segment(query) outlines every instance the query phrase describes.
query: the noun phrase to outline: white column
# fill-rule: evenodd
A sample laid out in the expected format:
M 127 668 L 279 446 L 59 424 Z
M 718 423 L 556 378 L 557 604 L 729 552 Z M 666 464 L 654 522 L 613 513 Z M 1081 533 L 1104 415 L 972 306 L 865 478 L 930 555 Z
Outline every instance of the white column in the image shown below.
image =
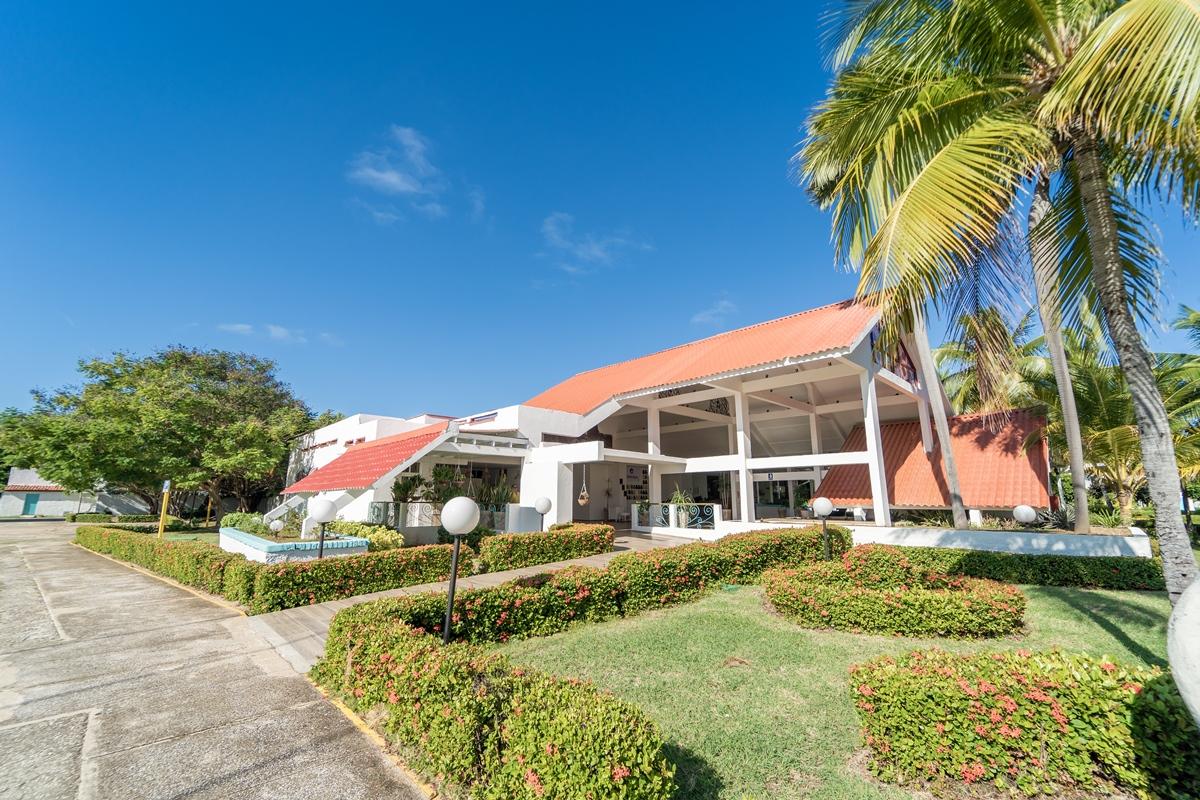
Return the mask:
M 923 448 L 926 453 L 931 453 L 933 448 L 933 443 L 929 402 L 926 394 L 923 390 L 917 401 L 919 420 L 919 425 L 921 433 Z
M 737 391 L 734 396 L 737 454 L 739 458 L 738 479 L 741 522 L 754 521 L 753 485 L 750 471 L 747 466 L 747 461 L 751 456 L 751 445 L 749 433 L 749 422 L 747 410 L 747 398 L 745 392 Z
M 795 481 L 789 479 L 787 482 L 788 504 L 788 515 L 793 517 L 796 515 L 795 508 Z
M 731 493 L 731 513 L 732 517 L 737 517 L 740 506 L 740 495 L 738 483 L 735 475 L 731 475 L 730 487 Z M 728 440 L 728 450 L 730 455 L 738 453 L 738 442 L 736 422 L 732 422 L 727 426 Z
M 878 525 L 891 526 L 891 520 L 879 418 L 876 383 L 874 377 L 874 370 L 869 369 L 860 375 L 860 386 L 864 410 L 864 426 L 866 437 L 866 447 L 870 459 L 868 464 L 872 493 L 875 523 Z
M 819 415 L 812 413 L 809 417 L 809 424 L 810 440 L 812 444 L 812 454 L 819 454 L 823 452 L 821 439 Z M 813 496 L 817 497 L 817 492 L 825 474 L 825 470 L 819 466 L 814 469 L 815 475 L 813 482 Z M 807 394 L 810 405 L 815 409 L 818 403 L 818 398 L 815 387 L 809 383 L 807 387 Z
M 647 413 L 647 454 L 661 455 L 661 433 L 660 412 L 659 408 L 648 408 Z M 661 477 L 658 466 L 650 465 L 647 471 L 647 478 L 649 482 L 649 498 L 651 503 L 661 503 Z

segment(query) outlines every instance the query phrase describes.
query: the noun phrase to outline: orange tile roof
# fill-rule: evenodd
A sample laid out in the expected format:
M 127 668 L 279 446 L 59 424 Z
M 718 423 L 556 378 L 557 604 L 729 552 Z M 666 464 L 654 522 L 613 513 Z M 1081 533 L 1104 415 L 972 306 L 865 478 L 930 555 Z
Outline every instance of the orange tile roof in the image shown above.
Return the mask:
M 410 458 L 445 433 L 449 422 L 440 422 L 419 429 L 355 445 L 326 465 L 312 472 L 294 484 L 284 489 L 283 493 L 297 493 L 369 488 L 384 475 Z
M 855 344 L 875 322 L 876 310 L 870 303 L 848 300 L 717 335 L 634 359 L 580 373 L 550 388 L 527 401 L 526 405 L 584 415 L 615 396 L 641 390 L 684 384 L 730 372 L 769 364 L 793 357 L 801 357 L 845 349 Z
M 1016 505 L 1026 504 L 1039 508 L 1048 507 L 1048 450 L 1044 440 L 1025 452 L 1024 443 L 1030 434 L 1045 426 L 1045 419 L 1027 411 L 1015 411 L 997 431 L 990 430 L 985 415 L 967 415 L 950 418 L 951 436 L 965 507 L 980 509 L 1010 509 Z M 948 508 L 950 504 L 936 434 L 933 453 L 925 454 L 918 421 L 907 421 L 880 425 L 890 506 L 910 508 Z M 817 491 L 841 507 L 870 506 L 872 502 L 867 465 L 841 465 L 830 468 Z M 851 431 L 843 446 L 843 452 L 865 450 L 865 431 L 860 424 Z

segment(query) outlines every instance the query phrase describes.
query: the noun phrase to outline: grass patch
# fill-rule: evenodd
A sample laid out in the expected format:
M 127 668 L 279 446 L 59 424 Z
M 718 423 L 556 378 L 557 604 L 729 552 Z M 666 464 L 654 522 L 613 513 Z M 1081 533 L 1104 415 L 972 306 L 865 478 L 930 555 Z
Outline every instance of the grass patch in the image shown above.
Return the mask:
M 981 642 L 882 637 L 830 631 L 809 631 L 764 611 L 761 589 L 748 587 L 716 592 L 694 603 L 604 623 L 585 625 L 556 636 L 516 641 L 500 648 L 515 662 L 562 675 L 588 678 L 638 706 L 661 726 L 678 769 L 679 797 L 702 800 L 756 798 L 817 798 L 851 800 L 912 797 L 906 791 L 873 783 L 847 766 L 858 746 L 858 725 L 847 687 L 849 665 L 883 654 L 933 646 L 955 651 L 978 651 L 1022 647 L 1037 649 L 1056 647 L 1108 656 L 1125 663 L 1165 666 L 1168 601 L 1162 593 L 1099 591 L 1052 587 L 1023 586 L 1029 601 L 1024 635 Z
M 219 534 L 215 532 L 197 531 L 199 532 L 175 533 L 165 533 L 164 538 L 169 541 L 197 541 L 211 544 L 215 546 L 219 545 Z

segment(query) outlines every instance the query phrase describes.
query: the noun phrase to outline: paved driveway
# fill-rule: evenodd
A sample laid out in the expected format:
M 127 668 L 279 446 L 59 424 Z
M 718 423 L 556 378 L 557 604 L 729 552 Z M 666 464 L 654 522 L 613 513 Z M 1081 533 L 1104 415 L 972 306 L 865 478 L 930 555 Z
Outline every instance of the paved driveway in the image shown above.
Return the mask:
M 155 799 L 197 798 L 330 799 L 373 798 L 404 799 L 423 797 L 363 734 L 253 632 L 246 617 L 69 544 L 74 526 L 57 523 L 0 523 L 0 798 Z

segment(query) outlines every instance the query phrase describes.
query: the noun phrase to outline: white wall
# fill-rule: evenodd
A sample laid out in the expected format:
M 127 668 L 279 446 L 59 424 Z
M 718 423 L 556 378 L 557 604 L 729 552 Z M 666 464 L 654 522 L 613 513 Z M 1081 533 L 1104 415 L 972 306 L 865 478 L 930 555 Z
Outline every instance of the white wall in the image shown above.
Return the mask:
M 39 498 L 33 515 L 42 516 L 60 516 L 80 510 L 86 512 L 95 510 L 95 498 L 91 495 L 81 495 L 59 492 L 38 492 Z M 4 492 L 0 497 L 0 517 L 14 517 L 22 515 L 27 492 Z
M 521 468 L 520 495 L 520 505 L 532 506 L 536 499 L 544 496 L 551 500 L 552 508 L 545 516 L 545 525 L 572 521 L 575 507 L 574 498 L 571 493 L 573 486 L 572 471 L 570 465 L 563 465 L 553 462 L 535 462 L 531 463 L 527 461 Z

